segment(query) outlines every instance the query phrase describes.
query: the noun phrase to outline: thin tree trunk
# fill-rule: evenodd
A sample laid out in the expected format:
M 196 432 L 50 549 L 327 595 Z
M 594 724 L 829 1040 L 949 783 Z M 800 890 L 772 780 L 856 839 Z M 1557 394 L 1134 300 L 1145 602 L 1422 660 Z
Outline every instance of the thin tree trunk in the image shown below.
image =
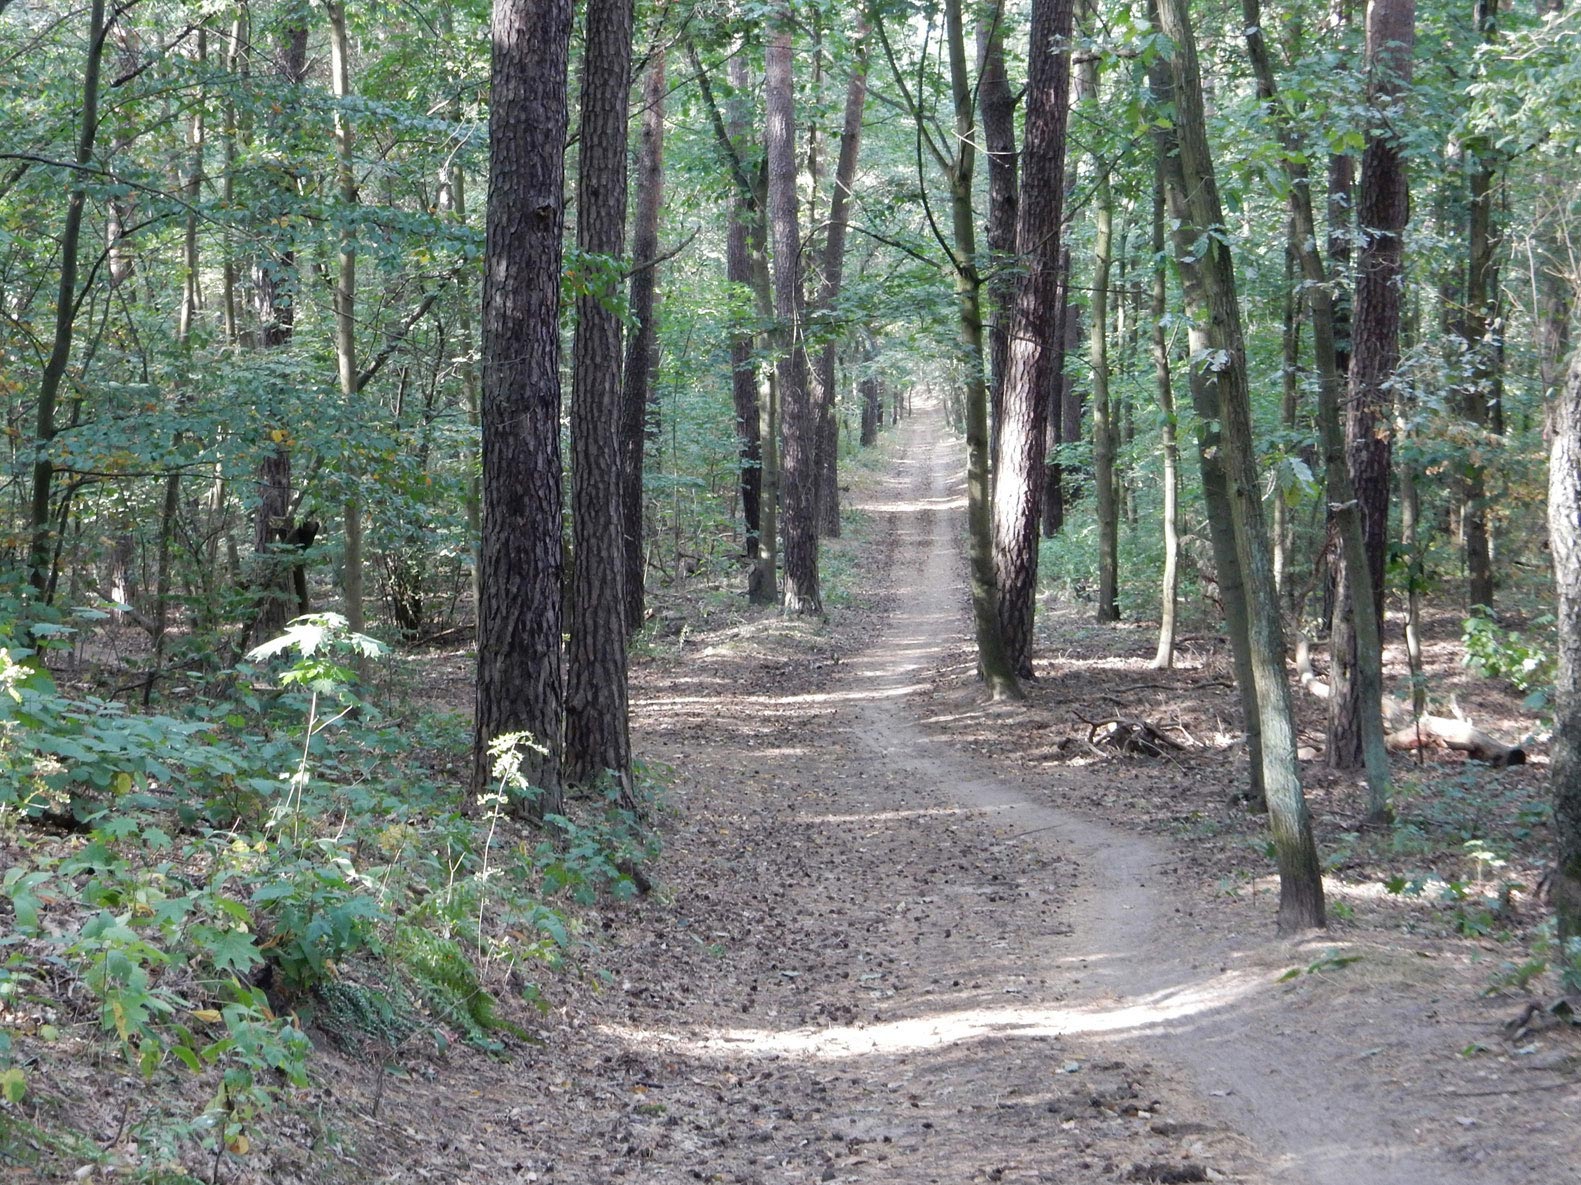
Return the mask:
M 1069 82 L 1069 47 L 1072 19 L 1072 0 L 1037 0 L 1032 9 L 1030 38 L 1036 50 L 1029 58 L 1024 156 L 1027 173 L 1016 229 L 1016 248 L 1024 269 L 1010 309 L 1008 359 L 1000 405 L 998 466 L 993 489 L 994 560 L 998 590 L 998 621 L 1008 659 L 1017 677 L 1032 678 L 1033 631 L 1038 565 L 1038 532 L 1043 488 L 1048 393 L 1054 378 L 1058 325 L 1054 314 L 1058 293 Z
M 77 305 L 77 275 L 87 194 L 82 172 L 73 171 L 67 198 L 65 218 L 60 240 L 60 270 L 51 347 L 41 376 L 35 422 L 36 459 L 32 471 L 29 578 L 34 591 L 47 599 L 52 586 L 57 540 L 52 529 L 51 501 L 54 465 L 48 453 L 57 430 L 56 415 L 59 393 L 70 361 Z M 82 107 L 74 160 L 81 170 L 91 163 L 98 130 L 101 67 L 107 34 L 104 0 L 90 0 L 87 49 L 82 86 Z
M 341 394 L 348 402 L 356 398 L 358 391 L 355 332 L 356 304 L 356 229 L 352 222 L 352 212 L 359 202 L 353 162 L 353 130 L 345 104 L 351 95 L 348 40 L 344 4 L 335 0 L 327 5 L 331 34 L 331 82 L 333 95 L 339 101 L 334 118 L 338 197 L 342 207 L 338 278 L 334 298 L 336 358 Z M 361 476 L 355 470 L 349 474 L 353 491 L 343 507 L 345 539 L 343 589 L 348 627 L 360 633 L 364 628 L 364 537 L 361 499 L 354 493 Z
M 608 772 L 629 796 L 631 780 L 627 677 L 626 541 L 622 497 L 622 327 L 612 291 L 590 289 L 577 294 L 571 415 L 573 562 L 568 625 L 564 771 L 567 784 L 590 786 Z M 619 261 L 624 255 L 627 206 L 627 154 L 633 30 L 633 0 L 588 0 L 580 109 L 576 241 L 581 253 Z
M 1278 924 L 1285 933 L 1324 925 L 1323 890 L 1311 824 L 1299 776 L 1283 633 L 1256 468 L 1244 343 L 1234 277 L 1208 145 L 1196 51 L 1185 0 L 1159 0 L 1160 28 L 1175 43 L 1172 57 L 1152 70 L 1161 98 L 1174 112 L 1173 127 L 1158 131 L 1169 150 L 1165 150 L 1167 201 L 1175 223 L 1174 248 L 1194 328 L 1193 357 L 1206 360 L 1206 384 L 1216 389 L 1235 554 L 1246 586 L 1248 655 L 1261 725 L 1263 781 L 1281 884 Z
M 484 496 L 473 773 L 474 792 L 491 785 L 491 745 L 504 736 L 525 732 L 534 747 L 522 747 L 522 776 L 540 792 L 537 800 L 515 805 L 540 818 L 562 811 L 561 760 L 563 716 L 561 639 L 562 587 L 559 300 L 564 220 L 564 151 L 567 129 L 567 65 L 572 17 L 570 0 L 495 0 L 492 28 L 490 135 L 491 188 L 488 203 L 483 300 L 482 472 Z
M 1245 36 L 1261 99 L 1275 110 L 1289 191 L 1292 245 L 1298 258 L 1312 318 L 1314 358 L 1319 376 L 1319 412 L 1330 508 L 1340 532 L 1346 574 L 1357 574 L 1358 582 L 1336 605 L 1356 607 L 1345 621 L 1337 611 L 1335 622 L 1346 627 L 1338 632 L 1352 639 L 1349 700 L 1360 763 L 1366 767 L 1369 792 L 1367 821 L 1378 826 L 1390 820 L 1390 777 L 1382 719 L 1382 655 L 1377 613 L 1371 598 L 1373 586 L 1358 501 L 1351 483 L 1341 419 L 1341 379 L 1335 342 L 1334 301 L 1316 245 L 1316 228 L 1302 143 L 1289 118 L 1280 107 L 1272 67 L 1262 32 L 1259 0 L 1243 0 Z M 1330 703 L 1341 699 L 1337 685 L 1331 690 Z M 1331 731 L 1330 753 L 1338 747 Z
M 1068 242 L 1068 215 L 1062 230 L 1062 244 L 1059 262 L 1055 316 L 1055 354 L 1052 360 L 1046 435 L 1046 454 L 1042 533 L 1044 538 L 1053 538 L 1063 530 L 1068 492 L 1067 476 L 1057 450 L 1059 445 L 1072 440 L 1071 423 L 1079 429 L 1080 409 L 1072 378 L 1066 372 L 1066 358 L 1075 351 L 1080 335 L 1080 310 L 1070 299 L 1071 253 Z M 1068 198 L 1073 188 L 1067 180 L 1066 193 Z
M 1295 281 L 1297 245 L 1295 241 L 1294 217 L 1289 223 L 1289 239 L 1285 253 L 1285 288 L 1282 313 L 1281 426 L 1287 440 L 1293 439 L 1299 402 L 1301 295 Z M 1294 599 L 1289 578 L 1292 532 L 1289 517 L 1289 502 L 1276 485 L 1273 509 L 1274 576 L 1284 604 L 1289 607 Z
M 643 480 L 647 408 L 653 393 L 658 361 L 655 309 L 660 214 L 664 175 L 663 167 L 666 81 L 666 51 L 661 43 L 649 57 L 642 87 L 642 121 L 638 153 L 632 255 L 637 270 L 630 281 L 629 310 L 633 325 L 627 347 L 622 402 L 622 517 L 625 545 L 624 578 L 626 624 L 632 633 L 640 627 L 645 615 L 645 559 L 643 533 Z M 732 218 L 729 235 L 736 235 L 740 220 Z M 733 238 L 727 251 L 737 251 Z
M 1176 630 L 1180 541 L 1178 422 L 1174 399 L 1165 322 L 1167 311 L 1167 276 L 1165 250 L 1165 209 L 1162 171 L 1155 160 L 1152 232 L 1152 269 L 1151 340 L 1157 399 L 1162 417 L 1164 562 L 1161 580 L 1161 617 L 1158 643 L 1153 664 L 1154 669 L 1172 669 Z
M 856 58 L 849 78 L 822 265 L 823 278 L 817 301 L 818 309 L 826 315 L 834 313 L 841 292 L 847 228 L 860 147 L 863 115 L 866 100 L 868 61 L 866 21 L 858 26 L 855 48 Z M 818 460 L 819 478 L 819 531 L 827 537 L 839 537 L 840 529 L 838 470 L 838 432 L 836 379 L 838 342 L 830 339 L 820 350 L 814 372 L 814 400 L 819 416 Z
M 1091 374 L 1093 456 L 1098 548 L 1098 589 L 1095 615 L 1100 624 L 1119 621 L 1117 597 L 1118 571 L 1118 512 L 1115 483 L 1115 430 L 1111 419 L 1107 312 L 1113 229 L 1113 200 L 1108 175 L 1101 160 L 1094 202 L 1093 291 L 1089 311 L 1089 366 Z
M 183 292 L 177 327 L 177 343 L 182 355 L 183 387 L 191 382 L 191 335 L 201 301 L 201 286 L 197 204 L 201 194 L 206 133 L 206 88 L 200 86 L 196 105 L 189 120 L 187 139 L 188 152 L 183 189 L 189 208 L 183 232 Z M 169 618 L 169 602 L 172 583 L 172 543 L 180 507 L 181 473 L 173 470 L 165 479 L 158 535 L 153 623 L 154 668 L 161 666 Z M 200 74 L 207 72 L 208 29 L 198 28 L 193 56 Z M 180 444 L 183 435 L 178 429 L 173 442 Z M 177 398 L 178 411 L 185 399 Z M 152 691 L 152 677 L 147 690 Z
M 1474 137 L 1463 146 L 1469 167 L 1467 264 L 1464 313 L 1460 333 L 1467 356 L 1467 379 L 1461 392 L 1462 413 L 1479 433 L 1489 432 L 1496 395 L 1500 351 L 1494 339 L 1496 320 L 1498 235 L 1495 228 L 1494 202 L 1498 187 L 1498 163 L 1496 150 L 1488 137 Z M 1491 551 L 1486 474 L 1479 447 L 1467 458 L 1463 482 L 1463 533 L 1468 584 L 1467 609 L 1494 607 L 1495 581 Z M 1475 0 L 1474 14 L 1477 31 L 1484 44 L 1491 44 L 1497 36 L 1497 14 L 1492 0 Z

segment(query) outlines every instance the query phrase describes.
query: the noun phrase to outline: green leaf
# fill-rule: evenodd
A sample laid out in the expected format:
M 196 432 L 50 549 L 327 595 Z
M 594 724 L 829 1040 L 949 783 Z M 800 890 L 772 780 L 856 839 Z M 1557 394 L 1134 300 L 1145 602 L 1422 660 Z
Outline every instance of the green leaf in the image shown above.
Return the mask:
M 12 1067 L 0 1072 L 0 1098 L 11 1104 L 19 1103 L 25 1095 L 27 1090 L 25 1075 L 21 1069 L 16 1067 Z

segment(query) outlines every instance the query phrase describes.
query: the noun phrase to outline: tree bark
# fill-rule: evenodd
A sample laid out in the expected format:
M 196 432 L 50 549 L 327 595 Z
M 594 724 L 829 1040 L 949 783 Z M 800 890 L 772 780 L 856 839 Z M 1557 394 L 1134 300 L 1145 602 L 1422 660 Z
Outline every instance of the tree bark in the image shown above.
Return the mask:
M 826 315 L 834 314 L 841 292 L 846 239 L 852 192 L 860 149 L 863 115 L 866 100 L 868 63 L 867 26 L 864 19 L 856 30 L 856 57 L 848 83 L 838 157 L 834 178 L 822 265 L 823 278 L 817 300 L 817 308 Z M 814 372 L 814 402 L 818 412 L 818 498 L 819 532 L 828 537 L 840 536 L 838 468 L 838 431 L 836 378 L 838 343 L 831 339 L 821 347 Z
M 291 433 L 282 410 L 271 407 L 273 449 L 260 461 L 258 476 L 259 501 L 254 522 L 254 552 L 249 580 L 257 599 L 256 612 L 248 630 L 249 646 L 278 635 L 295 612 L 306 612 L 296 585 L 296 526 L 291 517 L 292 456 Z M 288 227 L 255 258 L 253 296 L 258 322 L 256 342 L 263 349 L 281 349 L 293 340 L 299 281 L 293 232 Z M 297 88 L 306 80 L 308 29 L 299 23 L 289 23 L 276 35 L 277 71 L 282 82 Z M 286 208 L 294 195 L 294 182 L 288 177 L 278 182 L 279 191 L 271 197 L 280 203 L 282 220 L 287 221 Z M 281 112 L 280 136 L 283 140 L 295 113 L 291 109 Z
M 1557 590 L 1558 667 L 1555 689 L 1555 714 L 1550 775 L 1557 847 L 1557 867 L 1552 890 L 1562 951 L 1581 938 L 1581 350 L 1573 354 L 1564 384 L 1554 401 L 1548 496 L 1549 537 Z M 1565 989 L 1571 993 L 1581 992 L 1581 967 L 1574 958 L 1562 961 Z
M 537 817 L 560 812 L 563 703 L 561 680 L 562 474 L 560 439 L 560 342 L 558 312 L 564 218 L 564 150 L 567 128 L 567 67 L 571 21 L 571 0 L 495 0 L 492 30 L 490 133 L 491 188 L 487 215 L 483 309 L 482 471 L 483 495 L 473 788 L 479 792 L 491 783 L 490 745 L 505 734 L 526 733 L 537 748 L 523 750 L 522 774 L 541 796 L 516 806 Z
M 1341 643 L 1350 645 L 1345 730 L 1332 728 L 1341 694 L 1331 696 L 1330 749 L 1354 737 L 1354 751 L 1346 753 L 1351 765 L 1365 765 L 1369 790 L 1367 821 L 1378 826 L 1391 819 L 1389 769 L 1381 720 L 1382 684 L 1382 651 L 1363 527 L 1347 461 L 1341 417 L 1341 380 L 1336 346 L 1334 300 L 1316 244 L 1316 226 L 1304 146 L 1289 114 L 1281 107 L 1263 32 L 1259 0 L 1243 0 L 1245 38 L 1257 81 L 1259 98 L 1269 105 L 1277 127 L 1288 186 L 1292 249 L 1299 261 L 1313 327 L 1313 353 L 1319 377 L 1319 413 L 1330 511 L 1340 532 L 1345 573 L 1359 577 L 1354 587 L 1342 578 L 1334 631 L 1336 652 Z
M 1160 29 L 1175 43 L 1172 57 L 1153 71 L 1174 111 L 1174 126 L 1158 134 L 1174 139 L 1173 150 L 1162 155 L 1174 163 L 1166 177 L 1169 207 L 1176 220 L 1174 246 L 1189 309 L 1202 341 L 1193 351 L 1217 392 L 1235 552 L 1246 586 L 1248 655 L 1261 724 L 1263 780 L 1281 885 L 1278 925 L 1284 933 L 1325 925 L 1321 873 L 1298 768 L 1283 634 L 1255 463 L 1245 351 L 1233 270 L 1208 144 L 1194 37 L 1185 0 L 1159 0 Z
M 1113 237 L 1113 193 L 1103 161 L 1097 162 L 1098 177 L 1094 202 L 1094 261 L 1089 320 L 1088 362 L 1091 375 L 1091 406 L 1096 520 L 1098 540 L 1098 589 L 1094 615 L 1099 623 L 1110 623 L 1120 620 L 1117 600 L 1119 519 L 1116 492 L 1116 444 L 1109 389 L 1108 304 Z
M 977 35 L 979 62 L 978 97 L 988 178 L 988 207 L 985 238 L 990 253 L 988 287 L 992 315 L 989 324 L 991 474 L 996 484 L 1000 473 L 1004 390 L 1009 363 L 1010 323 L 1019 282 L 1015 275 L 1019 193 L 1017 149 L 1015 135 L 1015 110 L 1019 101 L 1010 86 L 1006 68 L 1004 42 L 1005 0 L 994 0 L 979 19 Z M 1029 64 L 1039 65 L 1036 54 Z
M 994 561 L 998 592 L 998 622 L 1007 658 L 1018 678 L 1032 678 L 1033 630 L 1037 584 L 1039 531 L 1049 391 L 1054 380 L 1058 325 L 1055 313 L 1058 291 L 1069 84 L 1069 48 L 1072 20 L 1072 0 L 1037 0 L 1032 7 L 1024 153 L 1026 183 L 1019 202 L 1015 247 L 1023 269 L 1010 310 L 1008 357 L 999 409 L 998 460 L 993 488 Z
M 946 171 L 950 186 L 954 281 L 965 370 L 964 401 L 967 466 L 968 527 L 974 625 L 980 675 L 994 700 L 1024 698 L 999 625 L 997 578 L 994 562 L 988 427 L 988 404 L 981 311 L 981 280 L 976 267 L 976 245 L 972 182 L 975 163 L 975 120 L 965 50 L 961 0 L 945 0 L 946 36 L 957 151 Z
M 1369 136 L 1363 156 L 1357 216 L 1366 235 L 1357 263 L 1347 434 L 1350 468 L 1364 525 L 1374 607 L 1381 619 L 1387 543 L 1388 500 L 1392 443 L 1389 387 L 1398 366 L 1403 260 L 1403 233 L 1409 217 L 1409 192 L 1404 147 L 1396 133 L 1388 128 Z M 1367 13 L 1366 65 L 1370 105 L 1376 109 L 1389 108 L 1400 102 L 1411 78 L 1415 12 L 1415 0 L 1374 0 Z
M 631 772 L 627 680 L 626 538 L 622 499 L 622 327 L 612 288 L 595 279 L 576 295 L 571 416 L 573 558 L 567 651 L 564 771 L 567 784 L 587 786 L 609 773 L 629 796 Z M 633 0 L 588 0 L 580 107 L 576 238 L 581 254 L 619 262 L 624 255 L 627 202 L 627 156 L 633 25 Z
M 331 33 L 331 83 L 333 96 L 340 101 L 334 116 L 337 192 L 342 209 L 337 282 L 334 295 L 335 345 L 339 385 L 343 398 L 351 402 L 359 391 L 356 351 L 356 228 L 350 219 L 359 201 L 353 162 L 354 133 L 345 104 L 351 93 L 348 39 L 344 3 L 334 0 L 327 7 Z M 343 590 L 348 627 L 360 633 L 365 627 L 364 600 L 364 540 L 362 502 L 354 491 L 343 507 L 345 541 Z M 349 473 L 353 490 L 361 482 L 360 472 Z
M 766 57 L 766 95 L 769 234 L 772 247 L 775 313 L 779 326 L 778 396 L 781 407 L 783 452 L 782 458 L 784 565 L 783 605 L 787 614 L 822 614 L 818 566 L 816 443 L 817 418 L 812 401 L 805 337 L 805 301 L 801 277 L 801 243 L 797 212 L 792 29 L 794 19 L 787 3 L 774 15 Z
M 1094 501 L 1098 548 L 1095 617 L 1100 624 L 1119 620 L 1117 598 L 1119 513 L 1116 484 L 1116 430 L 1112 414 L 1110 391 L 1109 320 L 1111 296 L 1118 309 L 1120 292 L 1111 290 L 1111 272 L 1114 259 L 1114 203 L 1108 163 L 1095 151 L 1091 154 L 1094 180 L 1093 204 L 1093 268 L 1088 307 L 1088 368 L 1091 379 L 1091 417 Z M 1088 54 L 1077 73 L 1077 104 L 1098 104 L 1100 100 L 1098 58 Z M 1083 19 L 1090 23 L 1096 19 L 1096 9 L 1089 4 Z
M 1155 163 L 1152 227 L 1151 347 L 1158 405 L 1161 412 L 1164 559 L 1161 581 L 1160 629 L 1153 669 L 1172 669 L 1175 645 L 1178 594 L 1179 540 L 1179 460 L 1178 429 L 1165 324 L 1167 309 L 1167 280 L 1165 246 L 1165 206 L 1162 168 Z
M 1328 763 L 1337 768 L 1353 768 L 1366 762 L 1362 729 L 1372 714 L 1361 704 L 1358 675 L 1360 582 L 1371 584 L 1373 616 L 1381 637 L 1392 448 L 1391 385 L 1400 357 L 1399 335 L 1403 265 L 1403 234 L 1409 215 L 1409 195 L 1403 147 L 1388 126 L 1369 135 L 1362 162 L 1356 222 L 1363 236 L 1357 261 L 1346 423 L 1348 473 L 1364 534 L 1366 574 L 1349 563 L 1343 552 L 1338 562 L 1331 630 L 1334 694 L 1330 701 Z M 1397 104 L 1409 83 L 1414 32 L 1414 0 L 1376 0 L 1367 11 L 1365 64 L 1369 105 L 1382 113 Z
M 645 617 L 645 560 L 643 530 L 643 482 L 648 406 L 653 394 L 658 361 L 655 309 L 660 213 L 663 189 L 666 76 L 666 48 L 660 43 L 649 57 L 642 87 L 642 119 L 637 161 L 636 194 L 631 255 L 636 269 L 630 281 L 628 305 L 633 324 L 625 357 L 621 433 L 622 449 L 621 496 L 624 561 L 625 614 L 628 633 L 637 631 Z M 735 236 L 739 220 L 732 217 L 728 234 Z M 726 254 L 736 250 L 733 237 Z
M 73 342 L 77 301 L 77 275 L 87 195 L 86 185 L 79 179 L 86 174 L 72 172 L 61 239 L 60 264 L 51 348 L 42 373 L 35 416 L 35 460 L 33 465 L 30 518 L 29 580 L 36 593 L 47 600 L 53 590 L 56 537 L 52 528 L 51 502 L 54 465 L 48 453 L 57 430 L 56 414 L 59 392 L 68 368 Z M 98 131 L 101 68 L 107 31 L 104 0 L 91 0 L 82 88 L 82 106 L 74 162 L 82 168 L 91 163 Z
M 1491 139 L 1480 135 L 1462 145 L 1469 169 L 1468 186 L 1467 253 L 1464 312 L 1460 328 L 1467 374 L 1460 393 L 1463 415 L 1486 440 L 1497 400 L 1498 365 L 1501 352 L 1496 342 L 1497 270 L 1496 253 L 1498 245 L 1494 205 L 1498 187 L 1498 158 Z M 1467 609 L 1493 608 L 1495 580 L 1491 549 L 1486 467 L 1480 458 L 1484 451 L 1480 446 L 1467 458 L 1462 486 L 1462 529 L 1468 585 Z M 1497 11 L 1491 0 L 1475 0 L 1474 17 L 1479 36 L 1486 45 L 1497 37 Z

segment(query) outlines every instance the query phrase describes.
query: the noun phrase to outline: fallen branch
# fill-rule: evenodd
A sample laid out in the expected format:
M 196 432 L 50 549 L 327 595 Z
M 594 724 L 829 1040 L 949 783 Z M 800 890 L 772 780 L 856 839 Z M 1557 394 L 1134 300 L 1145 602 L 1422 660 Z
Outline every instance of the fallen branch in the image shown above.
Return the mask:
M 1472 759 L 1497 767 L 1525 764 L 1527 754 L 1521 747 L 1508 745 L 1477 729 L 1456 706 L 1454 718 L 1427 714 L 1417 717 L 1409 704 L 1392 695 L 1384 695 L 1382 704 L 1387 746 L 1392 751 L 1409 752 L 1434 748 L 1466 752 Z M 1300 634 L 1296 654 L 1296 667 L 1302 685 L 1308 692 L 1321 699 L 1329 699 L 1331 692 L 1329 685 L 1315 673 L 1311 661 L 1309 639 Z
M 1074 712 L 1075 716 L 1089 726 L 1087 744 L 1096 750 L 1101 746 L 1129 754 L 1139 753 L 1154 757 L 1168 756 L 1168 751 L 1183 751 L 1184 747 L 1148 721 L 1118 717 L 1099 721 L 1091 721 Z

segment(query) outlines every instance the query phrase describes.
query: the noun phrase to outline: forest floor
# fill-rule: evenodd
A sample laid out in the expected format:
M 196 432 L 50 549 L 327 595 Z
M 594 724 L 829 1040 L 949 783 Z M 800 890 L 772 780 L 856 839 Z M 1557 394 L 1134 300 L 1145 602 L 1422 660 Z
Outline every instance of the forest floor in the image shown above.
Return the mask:
M 1221 722 L 1235 716 L 1221 642 L 1188 644 L 1176 672 L 1150 672 L 1151 631 L 1084 627 L 1071 612 L 1050 614 L 1047 672 L 1026 706 L 984 706 L 972 675 L 957 446 L 926 412 L 903 425 L 889 467 L 856 490 L 864 541 L 831 549 L 859 596 L 824 625 L 731 613 L 675 618 L 635 674 L 636 749 L 675 770 L 658 894 L 605 915 L 601 959 L 614 981 L 561 984 L 542 1050 L 470 1073 L 464 1086 L 389 1082 L 375 1144 L 358 1157 L 376 1180 L 600 1182 L 1231 1182 L 1318 1185 L 1508 1185 L 1581 1181 L 1581 1043 L 1567 1025 L 1506 1027 L 1544 980 L 1512 974 L 1541 909 L 1522 888 L 1484 896 L 1455 850 L 1463 836 L 1498 843 L 1544 793 L 1542 765 L 1494 772 L 1443 754 L 1418 767 L 1400 759 L 1402 825 L 1387 839 L 1356 833 L 1360 795 L 1353 783 L 1306 763 L 1335 916 L 1329 932 L 1289 942 L 1273 936 L 1276 894 L 1259 819 L 1227 803 L 1246 766 Z M 1185 747 L 1162 757 L 1124 756 L 1088 744 L 1089 725 L 1118 708 L 1166 727 Z M 1510 702 L 1469 684 L 1459 692 L 1488 729 L 1519 736 Z M 1539 869 L 1510 866 L 1487 876 L 1534 885 Z
M 1293 941 L 1274 937 L 1276 893 L 1261 820 L 1228 801 L 1246 777 L 1222 640 L 1201 636 L 1183 646 L 1177 670 L 1150 671 L 1151 629 L 1088 626 L 1073 609 L 1049 606 L 1029 705 L 984 705 L 974 680 L 965 588 L 959 448 L 925 408 L 892 435 L 884 468 L 857 479 L 853 535 L 825 551 L 848 593 L 827 622 L 794 621 L 697 596 L 686 613 L 669 605 L 634 666 L 635 748 L 649 763 L 673 769 L 654 893 L 595 914 L 600 975 L 568 975 L 543 986 L 552 1010 L 527 1022 L 543 1040 L 495 1060 L 463 1047 L 405 1060 L 396 1074 L 322 1043 L 311 1122 L 282 1123 L 224 1178 L 232 1182 L 655 1183 L 1241 1182 L 1245 1185 L 1530 1185 L 1581 1181 L 1581 1032 L 1540 1012 L 1514 1031 L 1505 1026 L 1553 986 L 1526 962 L 1537 919 L 1545 765 L 1492 771 L 1447 754 L 1398 763 L 1401 823 L 1389 837 L 1359 833 L 1355 781 L 1304 766 L 1329 872 L 1330 930 Z M 1447 625 L 1432 647 L 1433 669 L 1486 729 L 1514 741 L 1526 726 L 1511 697 L 1456 672 Z M 423 696 L 438 707 L 468 707 L 470 661 L 460 652 L 421 658 Z M 1108 750 L 1093 726 L 1116 716 L 1148 720 L 1183 746 L 1154 757 Z M 1500 868 L 1463 850 L 1469 840 L 1509 857 Z M 82 1126 L 116 1126 L 108 1085 L 102 1115 Z M 1303 703 L 1307 731 L 1320 736 L 1314 705 Z

